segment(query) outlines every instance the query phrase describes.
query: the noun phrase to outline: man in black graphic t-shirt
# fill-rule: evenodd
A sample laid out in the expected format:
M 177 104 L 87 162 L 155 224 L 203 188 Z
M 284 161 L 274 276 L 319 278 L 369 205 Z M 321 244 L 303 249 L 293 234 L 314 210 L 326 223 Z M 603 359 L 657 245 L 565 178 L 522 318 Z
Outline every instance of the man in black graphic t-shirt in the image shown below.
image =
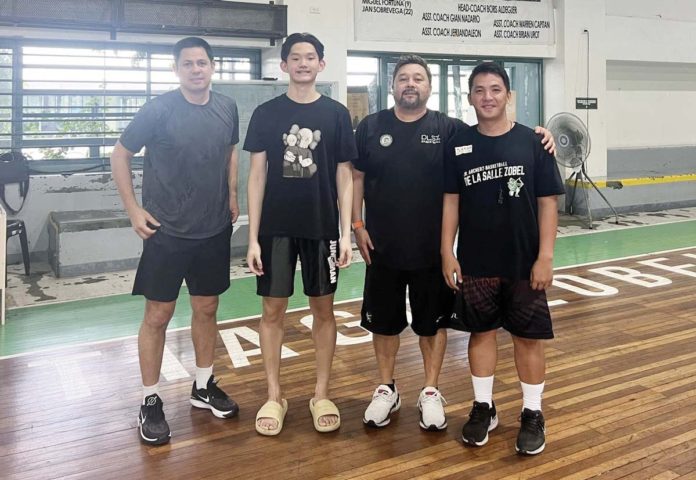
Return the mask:
M 288 404 L 282 396 L 279 375 L 281 350 L 284 332 L 283 320 L 293 288 L 295 268 L 298 256 L 301 262 L 303 283 L 313 317 L 313 337 L 316 351 L 317 383 L 309 406 L 315 429 L 321 433 L 336 430 L 340 425 L 339 411 L 328 397 L 330 371 L 336 343 L 336 330 L 333 303 L 339 268 L 348 267 L 351 258 L 350 213 L 352 197 L 351 163 L 356 153 L 349 112 L 343 105 L 318 93 L 315 87 L 316 76 L 324 67 L 324 47 L 314 35 L 294 33 L 287 38 L 281 49 L 281 67 L 290 77 L 288 92 L 259 106 L 252 115 L 244 147 L 251 155 L 248 190 L 249 202 L 249 245 L 247 260 L 249 267 L 257 276 L 257 294 L 263 297 L 263 313 L 260 324 L 261 347 L 268 387 L 268 400 L 256 414 L 256 431 L 264 436 L 280 434 Z
M 390 415 L 400 408 L 401 400 L 394 381 L 395 360 L 399 347 L 399 335 L 408 324 L 405 300 L 408 287 L 413 330 L 418 336 L 424 363 L 425 379 L 418 401 L 421 429 L 440 430 L 447 426 L 443 405 L 444 400 L 437 386 L 446 345 L 446 323 L 451 311 L 453 296 L 441 275 L 440 243 L 443 185 L 443 158 L 445 145 L 457 131 L 466 131 L 468 126 L 439 112 L 428 110 L 426 105 L 431 91 L 431 75 L 427 63 L 417 55 L 405 55 L 397 63 L 394 70 L 393 85 L 395 108 L 367 116 L 359 125 L 356 134 L 359 156 L 354 163 L 354 199 L 352 219 L 357 244 L 367 264 L 361 326 L 372 333 L 380 380 L 362 420 L 369 426 L 382 427 L 390 424 Z M 545 140 L 549 148 L 554 148 L 552 139 L 547 130 Z M 363 222 L 363 199 L 366 217 Z
M 442 248 L 443 274 L 449 286 L 459 292 L 452 319 L 470 333 L 469 360 L 475 397 L 469 420 L 463 427 L 462 440 L 468 445 L 483 446 L 488 440 L 488 433 L 497 426 L 498 420 L 492 393 L 497 354 L 496 332 L 500 326 L 512 333 L 515 361 L 523 392 L 521 426 L 516 443 L 518 453 L 531 455 L 540 453 L 545 447 L 545 424 L 541 409 L 541 399 L 544 386 L 545 366 L 543 340 L 554 337 L 545 292 L 553 280 L 552 262 L 557 223 L 557 195 L 564 193 L 564 187 L 553 156 L 541 149 L 538 136 L 529 128 L 508 120 L 505 107 L 510 98 L 510 83 L 505 69 L 492 62 L 486 62 L 476 67 L 469 78 L 470 102 L 475 108 L 479 122 L 476 127 L 457 133 L 447 145 L 445 164 L 446 173 L 443 209 Z M 452 250 L 457 229 L 460 231 L 456 259 Z

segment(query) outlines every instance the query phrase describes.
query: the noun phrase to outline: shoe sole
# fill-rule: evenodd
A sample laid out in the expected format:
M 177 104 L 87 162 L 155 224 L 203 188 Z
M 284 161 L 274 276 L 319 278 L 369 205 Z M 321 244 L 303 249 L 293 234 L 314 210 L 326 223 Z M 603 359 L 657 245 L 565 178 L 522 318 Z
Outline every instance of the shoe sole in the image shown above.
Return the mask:
M 445 423 L 439 426 L 433 424 L 433 425 L 426 426 L 423 422 L 422 419 L 419 423 L 420 428 L 425 431 L 435 432 L 440 431 L 446 430 L 448 425 L 446 421 L 445 422 Z
M 222 411 L 217 409 L 205 402 L 198 400 L 194 398 L 190 398 L 190 402 L 192 406 L 203 409 L 207 409 L 211 411 L 215 417 L 223 419 L 235 417 L 239 410 L 238 408 L 227 411 Z
M 447 429 L 448 424 L 445 418 L 444 423 L 438 426 L 434 424 L 426 425 L 423 421 L 422 410 L 419 406 L 420 418 L 419 425 L 422 430 L 432 432 L 442 431 Z
M 387 416 L 383 421 L 378 423 L 372 420 L 368 420 L 363 417 L 363 423 L 368 426 L 375 428 L 381 428 L 387 426 L 390 422 L 390 416 L 395 412 L 399 411 L 401 404 L 401 399 L 399 395 L 396 403 L 390 410 Z
M 153 439 L 148 438 L 143 434 L 141 421 L 138 418 L 138 430 L 141 442 L 147 445 L 156 446 L 166 444 L 170 442 L 171 436 L 171 432 L 167 435 L 159 438 Z
M 462 438 L 463 443 L 467 445 L 479 447 L 484 446 L 488 442 L 489 438 L 488 432 L 490 432 L 495 429 L 498 425 L 498 420 L 497 415 L 492 419 L 485 437 L 482 441 L 478 442 L 468 440 L 462 435 L 461 440 Z
M 545 448 L 545 442 L 537 449 L 532 451 L 528 451 L 520 450 L 515 444 L 515 449 L 518 454 L 523 455 L 527 455 L 529 456 L 536 455 L 542 452 Z

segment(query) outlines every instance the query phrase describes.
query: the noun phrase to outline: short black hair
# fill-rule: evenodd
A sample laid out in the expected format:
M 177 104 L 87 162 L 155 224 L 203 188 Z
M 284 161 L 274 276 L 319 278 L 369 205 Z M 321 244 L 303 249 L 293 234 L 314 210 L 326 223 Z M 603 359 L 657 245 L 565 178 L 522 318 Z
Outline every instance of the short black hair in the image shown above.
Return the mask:
M 324 46 L 317 37 L 309 33 L 303 32 L 305 33 L 294 33 L 288 36 L 282 45 L 281 50 L 281 59 L 286 63 L 292 46 L 298 43 L 310 43 L 315 49 L 320 60 L 323 60 L 324 56 Z
M 208 57 L 211 62 L 213 61 L 213 54 L 212 49 L 208 42 L 202 38 L 196 37 L 187 37 L 180 40 L 174 45 L 173 50 L 173 55 L 176 63 L 178 63 L 180 55 L 182 50 L 188 48 L 194 48 L 199 47 L 204 49 Z
M 393 73 L 392 81 L 394 84 L 398 71 L 404 66 L 410 64 L 414 64 L 422 66 L 426 71 L 429 82 L 432 84 L 432 74 L 426 61 L 421 57 L 417 55 L 411 54 L 399 56 L 400 57 L 395 65 Z
M 497 75 L 502 78 L 505 88 L 509 93 L 511 90 L 509 77 L 505 69 L 498 63 L 491 61 L 486 61 L 476 66 L 470 75 L 468 81 L 469 91 L 472 92 L 474 79 L 477 75 L 489 73 L 492 74 Z

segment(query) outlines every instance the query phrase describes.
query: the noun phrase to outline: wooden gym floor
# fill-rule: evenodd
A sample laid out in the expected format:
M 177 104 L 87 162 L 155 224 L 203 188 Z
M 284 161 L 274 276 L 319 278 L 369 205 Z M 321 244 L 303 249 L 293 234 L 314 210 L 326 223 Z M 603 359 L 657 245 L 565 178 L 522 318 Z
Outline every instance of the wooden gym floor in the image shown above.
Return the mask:
M 439 386 L 447 400 L 448 430 L 439 433 L 423 432 L 418 427 L 417 393 L 422 386 L 422 366 L 416 337 L 409 330 L 403 335 L 396 376 L 403 404 L 391 425 L 381 430 L 364 427 L 361 418 L 375 385 L 376 369 L 369 335 L 357 326 L 360 301 L 345 301 L 336 304 L 339 338 L 333 371 L 332 396 L 342 412 L 343 425 L 337 433 L 315 433 L 307 405 L 313 389 L 313 354 L 309 312 L 301 308 L 288 315 L 282 375 L 289 409 L 282 434 L 272 439 L 255 433 L 253 416 L 265 399 L 264 377 L 258 347 L 258 316 L 252 315 L 221 323 L 215 367 L 221 385 L 242 407 L 238 418 L 223 421 L 189 405 L 193 354 L 188 328 L 169 333 L 161 386 L 166 415 L 172 429 L 171 445 L 153 448 L 139 444 L 136 423 L 140 386 L 136 338 L 128 337 L 41 351 L 26 351 L 0 358 L 0 477 L 10 479 L 233 479 L 399 479 L 410 478 L 489 479 L 509 478 L 578 479 L 696 479 L 696 246 L 598 262 L 556 269 L 555 285 L 548 291 L 557 338 L 547 343 L 548 375 L 543 409 L 547 420 L 547 448 L 536 457 L 520 457 L 513 452 L 521 400 L 509 334 L 499 333 L 499 363 L 493 392 L 501 422 L 484 448 L 465 448 L 458 437 L 473 400 L 466 354 L 467 334 L 451 331 Z

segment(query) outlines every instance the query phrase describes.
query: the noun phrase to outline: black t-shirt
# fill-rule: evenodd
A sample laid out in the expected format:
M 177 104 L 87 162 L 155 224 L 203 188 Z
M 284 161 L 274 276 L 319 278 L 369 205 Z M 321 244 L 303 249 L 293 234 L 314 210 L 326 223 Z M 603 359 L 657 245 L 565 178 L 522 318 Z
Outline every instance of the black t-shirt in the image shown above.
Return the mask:
M 460 132 L 447 145 L 445 165 L 446 174 L 445 185 L 446 193 L 459 193 L 459 238 L 457 253 L 464 274 L 479 277 L 501 277 L 513 279 L 529 279 L 531 268 L 538 257 L 539 241 L 539 231 L 537 217 L 537 197 L 564 194 L 564 187 L 554 157 L 544 150 L 539 136 L 526 126 L 517 124 L 506 134 L 494 137 L 484 136 L 475 128 Z
M 267 177 L 261 214 L 259 235 L 284 236 L 314 239 L 334 239 L 338 237 L 338 215 L 336 173 L 338 163 L 353 160 L 357 154 L 348 110 L 343 105 L 324 95 L 310 104 L 299 104 L 283 94 L 257 107 L 252 115 L 243 149 L 252 152 L 267 152 Z
M 237 104 L 230 98 L 211 90 L 209 101 L 204 105 L 190 104 L 178 89 L 153 98 L 142 107 L 122 134 L 119 141 L 130 152 L 137 153 L 145 145 L 142 192 L 142 206 L 162 224 L 161 231 L 173 236 L 195 239 L 209 238 L 223 231 L 230 223 L 228 174 L 231 146 L 239 143 Z
M 397 269 L 412 270 L 430 267 L 440 262 L 440 243 L 444 173 L 443 168 L 444 148 L 457 130 L 469 128 L 462 122 L 435 111 L 428 111 L 422 118 L 413 122 L 401 122 L 390 108 L 371 115 L 361 121 L 357 128 L 358 159 L 354 162 L 355 168 L 365 173 L 364 188 L 364 198 L 366 211 L 365 222 L 375 249 L 374 261 Z

